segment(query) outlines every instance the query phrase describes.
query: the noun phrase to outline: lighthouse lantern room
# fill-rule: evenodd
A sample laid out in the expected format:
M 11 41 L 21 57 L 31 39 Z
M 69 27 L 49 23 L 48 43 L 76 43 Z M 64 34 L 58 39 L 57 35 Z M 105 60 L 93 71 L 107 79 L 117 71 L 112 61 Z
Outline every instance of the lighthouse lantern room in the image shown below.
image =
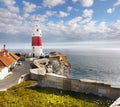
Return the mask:
M 34 24 L 32 28 L 32 56 L 34 57 L 38 57 L 43 56 L 42 43 L 42 33 L 41 29 L 39 25 L 39 20 L 34 20 Z

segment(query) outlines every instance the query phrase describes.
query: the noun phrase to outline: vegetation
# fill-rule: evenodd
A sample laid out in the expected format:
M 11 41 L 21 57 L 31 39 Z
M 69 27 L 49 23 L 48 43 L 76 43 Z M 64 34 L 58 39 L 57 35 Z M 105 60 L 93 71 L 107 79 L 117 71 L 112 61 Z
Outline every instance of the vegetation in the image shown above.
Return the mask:
M 109 107 L 109 101 L 111 101 L 105 98 L 102 98 L 91 94 L 87 95 L 89 94 L 76 93 L 78 92 L 65 91 L 58 89 L 50 88 L 32 87 L 28 87 L 29 85 L 34 83 L 36 81 L 26 81 L 9 89 L 8 91 L 4 92 L 0 92 L 0 107 Z

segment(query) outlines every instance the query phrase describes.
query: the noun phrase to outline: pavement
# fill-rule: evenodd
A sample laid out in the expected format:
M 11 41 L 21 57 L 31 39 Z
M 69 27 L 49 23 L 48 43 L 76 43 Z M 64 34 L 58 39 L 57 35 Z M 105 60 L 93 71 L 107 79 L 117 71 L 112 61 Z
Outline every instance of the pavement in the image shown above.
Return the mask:
M 23 61 L 21 65 L 17 65 L 13 71 L 12 70 L 12 74 L 8 75 L 7 77 L 2 80 L 0 80 L 0 91 L 2 91 L 6 90 L 11 87 L 17 84 L 18 84 L 18 82 L 22 74 L 23 75 L 29 73 L 30 69 L 30 60 L 27 59 L 26 61 Z

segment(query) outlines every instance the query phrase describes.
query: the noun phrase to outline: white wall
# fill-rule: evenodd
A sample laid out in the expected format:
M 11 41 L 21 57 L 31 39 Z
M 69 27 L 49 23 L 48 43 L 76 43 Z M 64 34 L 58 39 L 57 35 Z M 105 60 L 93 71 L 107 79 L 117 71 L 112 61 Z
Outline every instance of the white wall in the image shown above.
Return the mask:
M 8 67 L 3 67 L 5 68 L 1 69 L 0 74 L 0 80 L 5 78 L 8 74 Z

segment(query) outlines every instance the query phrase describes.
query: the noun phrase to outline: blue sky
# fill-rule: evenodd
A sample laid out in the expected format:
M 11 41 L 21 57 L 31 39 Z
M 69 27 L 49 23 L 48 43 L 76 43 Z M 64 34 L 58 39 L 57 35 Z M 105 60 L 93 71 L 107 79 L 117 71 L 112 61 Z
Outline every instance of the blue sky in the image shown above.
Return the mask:
M 33 21 L 37 16 L 40 20 L 40 24 L 43 34 L 43 41 L 44 47 L 46 44 L 55 43 L 67 43 L 72 44 L 72 42 L 76 43 L 90 41 L 96 42 L 97 41 L 116 41 L 120 41 L 120 0 L 0 0 L 0 45 L 5 44 L 10 48 L 30 48 L 31 46 L 31 41 L 32 33 L 31 31 L 33 23 L 32 19 Z

